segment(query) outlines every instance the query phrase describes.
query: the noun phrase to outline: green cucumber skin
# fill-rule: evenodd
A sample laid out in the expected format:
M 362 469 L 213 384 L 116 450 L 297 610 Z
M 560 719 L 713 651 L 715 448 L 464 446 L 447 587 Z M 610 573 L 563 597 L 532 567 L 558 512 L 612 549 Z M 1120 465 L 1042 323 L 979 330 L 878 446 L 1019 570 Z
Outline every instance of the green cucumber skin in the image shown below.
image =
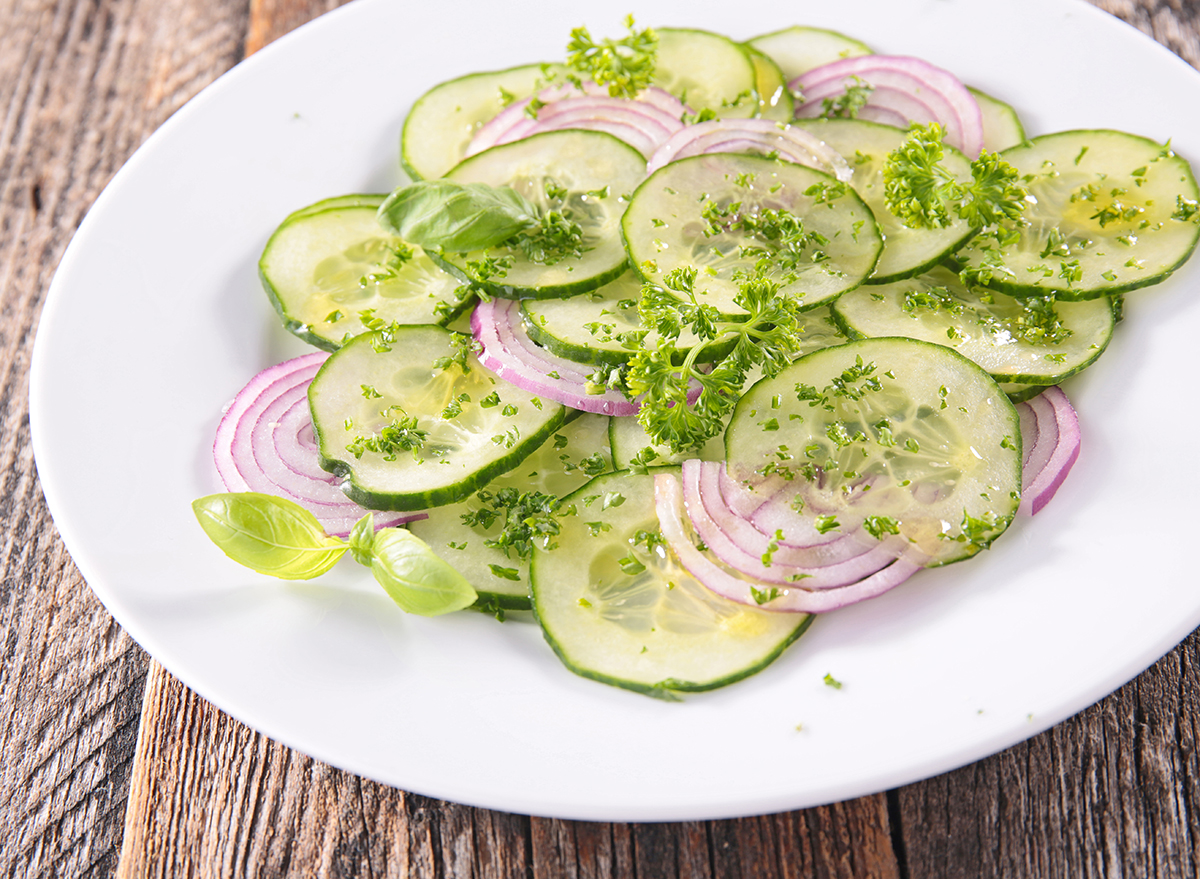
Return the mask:
M 516 442 L 511 450 L 450 483 L 420 491 L 404 492 L 374 491 L 357 483 L 352 463 L 325 455 L 326 436 L 320 418 L 313 417 L 313 428 L 317 446 L 318 462 L 322 469 L 344 479 L 342 489 L 349 498 L 365 508 L 384 511 L 418 511 L 463 500 L 498 476 L 515 468 L 532 452 L 541 446 L 564 422 L 567 412 L 566 406 L 543 400 L 543 407 L 550 412 L 539 428 Z M 309 408 L 314 408 L 314 395 L 322 389 L 322 377 L 336 367 L 336 354 L 324 362 L 309 387 Z M 339 351 L 348 351 L 351 345 L 369 345 L 375 333 L 367 333 L 356 337 Z M 429 325 L 413 325 L 400 328 L 411 332 L 435 331 L 451 335 L 449 331 Z M 472 368 L 487 372 L 482 365 L 476 363 Z M 393 345 L 398 346 L 403 344 L 399 335 Z
M 877 185 L 879 193 L 883 192 L 882 173 L 861 181 L 860 165 L 851 163 L 854 174 L 851 184 L 873 214 L 884 235 L 884 245 L 874 272 L 864 280 L 863 285 L 887 284 L 917 276 L 929 270 L 966 245 L 979 231 L 958 220 L 958 236 L 945 241 L 942 249 L 931 254 L 922 262 L 908 265 L 885 274 L 877 274 L 889 261 L 889 236 L 902 238 L 906 235 L 924 236 L 930 234 L 927 230 L 907 230 L 892 217 L 880 198 L 865 190 Z M 795 120 L 793 125 L 826 141 L 834 149 L 847 155 L 850 145 L 867 147 L 867 138 L 873 139 L 873 147 L 881 139 L 885 141 L 883 149 L 899 147 L 906 139 L 906 133 L 891 126 L 866 120 L 816 118 Z M 969 179 L 969 160 L 954 147 L 945 144 L 946 154 L 955 158 L 963 166 L 965 179 Z M 942 237 L 941 230 L 935 230 L 932 234 Z
M 743 47 L 749 54 L 756 70 L 756 90 L 758 94 L 759 107 L 757 116 L 789 124 L 793 120 L 795 107 L 793 95 L 787 87 L 788 82 L 778 64 L 769 56 L 744 42 Z M 776 103 L 770 103 L 770 95 L 764 93 L 764 85 L 768 88 L 774 83 L 778 88 L 772 94 L 779 94 Z M 770 78 L 770 82 L 764 81 L 764 69 Z
M 1200 226 L 1192 219 L 1193 233 L 1189 244 L 1180 250 L 1172 263 L 1141 277 L 1134 276 L 1127 282 L 1094 284 L 1078 288 L 1057 283 L 1033 284 L 1020 283 L 993 277 L 985 286 L 1017 298 L 1052 295 L 1061 300 L 1074 301 L 1117 295 L 1163 282 L 1191 257 L 1200 239 Z M 1018 164 L 1021 151 L 1032 150 L 1049 141 L 1060 139 L 1095 137 L 1106 138 L 1115 137 L 1139 144 L 1146 149 L 1148 155 L 1162 150 L 1164 146 L 1146 137 L 1107 129 L 1077 129 L 1038 136 L 1000 152 L 1006 160 L 1018 159 L 1014 164 L 1023 171 Z M 1182 157 L 1174 156 L 1167 161 L 1178 161 L 1183 176 L 1180 194 L 1195 201 L 1200 199 L 1200 190 L 1189 164 Z M 963 256 L 967 246 L 945 262 L 957 272 L 970 264 Z M 1136 251 L 1131 251 L 1131 255 L 1136 256 Z
M 1113 337 L 1110 331 L 1096 347 L 1093 355 L 1088 359 L 1062 371 L 1041 373 L 989 373 L 997 383 L 1029 384 L 1037 387 L 1036 391 L 1014 399 L 1013 394 L 1008 395 L 1015 403 L 1035 395 L 1047 386 L 1056 385 L 1070 377 L 1078 374 L 1095 363 L 1107 348 Z M 857 341 L 873 338 L 854 328 L 838 308 L 836 301 L 831 309 L 831 316 L 840 331 L 850 340 Z M 1114 315 L 1114 326 L 1117 318 L 1117 307 L 1110 298 L 1109 303 Z M 953 346 L 945 345 L 944 347 L 954 350 Z M 925 340 L 919 340 L 932 344 L 936 344 Z
M 1002 383 L 1001 388 L 1014 404 L 1026 401 L 1037 396 L 1045 390 L 1055 385 L 1039 385 L 1031 384 L 1023 388 L 1015 387 L 1011 390 L 1008 389 L 1003 385 L 1012 383 Z
M 560 643 L 549 634 L 537 615 L 536 599 L 532 604 L 533 613 L 542 629 L 545 640 L 564 665 L 575 674 L 586 679 L 668 701 L 679 701 L 674 693 L 693 693 L 711 691 L 743 680 L 761 671 L 774 662 L 782 653 L 805 633 L 817 615 L 806 615 L 789 637 L 784 640 L 758 663 L 717 681 L 699 684 L 673 678 L 663 680 L 652 686 L 611 676 L 579 665 L 572 660 Z
M 764 669 L 776 659 L 807 630 L 816 615 L 804 614 L 790 614 L 796 618 L 797 626 L 755 662 L 719 679 L 699 683 L 675 678 L 667 678 L 651 684 L 620 678 L 582 665 L 573 658 L 568 648 L 548 630 L 547 624 L 539 612 L 539 592 L 538 559 L 543 556 L 535 555 L 530 575 L 530 589 L 533 613 L 541 628 L 546 641 L 565 666 L 580 677 L 645 695 L 676 702 L 678 693 L 703 692 L 719 688 L 742 680 Z M 596 484 L 602 480 L 625 480 L 639 477 L 626 469 L 598 476 L 565 498 L 565 502 L 580 501 L 587 492 L 597 492 Z M 652 478 L 655 473 L 679 473 L 678 466 L 648 467 L 646 477 Z
M 760 35 L 746 41 L 748 45 L 768 55 L 779 65 L 788 82 L 816 67 L 844 57 L 854 57 L 873 54 L 873 50 L 862 42 L 830 29 L 794 25 Z M 811 43 L 810 38 L 840 47 L 839 51 L 830 55 L 827 50 L 814 57 L 809 53 L 802 62 L 798 62 L 795 42 Z M 773 54 L 772 47 L 776 50 Z
M 484 610 L 529 610 L 529 570 L 531 561 L 486 546 L 486 541 L 500 535 L 501 529 L 461 523 L 461 516 L 474 508 L 473 495 L 462 502 L 429 510 L 428 518 L 409 523 L 409 530 L 428 543 L 435 553 L 465 576 L 480 596 L 475 606 Z M 566 442 L 562 444 L 548 440 L 527 456 L 511 474 L 498 476 L 484 488 L 492 492 L 514 487 L 521 492 L 534 490 L 562 498 L 593 478 L 581 471 L 578 462 L 598 452 L 604 459 L 607 473 L 613 470 L 611 456 L 607 451 L 608 417 L 568 410 L 575 417 L 567 417 L 552 436 L 563 436 Z M 517 580 L 501 578 L 491 568 L 492 564 L 517 569 Z M 467 549 L 457 549 L 456 542 L 467 545 Z
M 385 199 L 383 195 L 361 193 L 328 198 L 290 213 L 271 235 L 257 264 L 258 277 L 262 286 L 285 329 L 310 345 L 332 353 L 341 346 L 309 331 L 307 323 L 290 317 L 274 285 L 270 280 L 264 268 L 264 260 L 275 239 L 290 222 L 328 210 L 344 207 L 377 207 Z
M 585 280 L 570 284 L 535 287 L 509 285 L 488 281 L 479 281 L 472 277 L 460 266 L 444 255 L 428 252 L 430 259 L 441 268 L 467 284 L 493 297 L 512 300 L 525 299 L 564 299 L 589 292 L 615 280 L 628 269 L 628 260 L 605 272 L 590 276 Z
M 534 83 L 540 77 L 543 67 L 553 70 L 562 70 L 561 65 L 526 64 L 499 70 L 473 73 L 442 82 L 435 86 L 418 98 L 405 118 L 400 137 L 400 164 L 403 171 L 414 180 L 419 180 L 442 176 L 463 157 L 457 155 L 443 167 L 419 167 L 409 148 L 410 139 L 414 135 L 409 126 L 420 123 L 426 105 L 440 97 L 440 93 L 473 80 L 488 80 L 497 87 L 506 83 L 512 87 L 516 81 L 524 84 L 530 75 L 534 75 Z M 491 117 L 485 115 L 478 120 L 479 125 Z M 504 107 L 500 105 L 496 107 L 493 116 Z M 517 94 L 518 99 L 526 94 Z M 517 90 L 525 92 L 523 88 Z
M 987 383 L 996 384 L 993 378 L 977 364 L 950 348 L 930 342 L 902 337 L 878 337 L 866 340 L 860 340 L 816 350 L 799 358 L 780 373 L 789 383 L 798 366 L 808 359 L 833 354 L 841 349 L 860 353 L 863 360 L 887 365 L 880 356 L 863 350 L 864 342 L 883 350 L 897 342 L 907 347 L 921 346 L 947 356 L 961 368 L 976 375 Z M 748 389 L 736 405 L 724 437 L 726 462 L 738 461 L 738 450 L 733 446 L 741 439 L 737 434 L 747 432 L 747 425 L 753 426 L 753 418 L 747 413 L 756 409 L 765 409 L 755 395 L 755 389 L 766 388 L 769 382 L 782 381 L 778 375 L 775 379 L 765 379 Z M 1013 401 L 996 385 L 996 405 L 1013 428 L 1008 436 L 1013 445 L 1010 452 L 1013 459 L 1013 472 L 1009 474 L 1013 487 L 1020 494 L 1023 456 L 1017 411 Z M 961 554 L 926 562 L 926 568 L 940 567 L 976 556 L 980 550 L 968 546 Z M 999 537 L 1015 517 L 1018 501 L 1011 499 L 1007 510 L 1003 511 L 1007 525 L 991 539 Z
M 260 282 L 282 325 L 287 331 L 314 347 L 333 353 L 345 343 L 330 339 L 312 331 L 309 324 L 291 315 L 268 270 L 267 263 L 276 240 L 293 222 L 331 211 L 349 208 L 377 208 L 387 196 L 383 194 L 354 193 L 322 200 L 290 213 L 270 236 L 257 263 L 257 271 Z M 434 323 L 438 326 L 447 327 L 473 307 L 476 296 L 465 296 L 441 319 Z
M 985 148 L 992 152 L 1000 151 L 1025 142 L 1027 137 L 1023 124 L 1012 106 L 978 89 L 968 86 L 968 90 L 974 95 L 981 108 L 983 115 Z M 1008 125 L 1008 131 L 1000 131 L 998 126 Z M 999 142 L 995 142 L 997 137 L 1002 138 Z
M 468 157 L 447 172 L 446 178 L 463 182 L 483 182 L 492 185 L 506 185 L 512 181 L 512 175 L 502 179 L 493 165 L 499 162 L 507 175 L 512 167 L 521 167 L 524 154 L 560 155 L 573 149 L 577 157 L 584 154 L 578 143 L 587 141 L 589 159 L 574 166 L 594 175 L 596 185 L 569 188 L 576 192 L 585 192 L 615 183 L 620 189 L 633 188 L 644 179 L 645 160 L 636 149 L 610 134 L 597 131 L 566 129 L 538 133 L 514 142 L 497 145 Z M 611 260 L 589 265 L 589 253 L 608 247 L 609 239 L 602 235 L 592 240 L 595 245 L 579 260 L 566 259 L 553 266 L 542 266 L 541 274 L 569 274 L 557 268 L 575 263 L 589 272 L 579 278 L 555 283 L 514 283 L 503 278 L 480 280 L 467 273 L 468 254 L 428 253 L 439 267 L 491 296 L 508 299 L 531 298 L 565 298 L 586 292 L 613 281 L 627 269 L 629 263 L 623 247 L 609 255 Z M 611 173 L 621 175 L 615 180 L 599 179 L 593 165 L 600 160 L 608 161 Z M 614 212 L 600 228 L 610 226 L 610 234 L 619 236 L 620 216 Z M 609 197 L 619 199 L 626 193 L 614 190 Z M 527 263 L 523 266 L 518 257 L 517 268 L 535 264 Z M 495 253 L 497 248 L 483 253 Z
M 736 154 L 726 153 L 692 156 L 664 165 L 644 180 L 634 192 L 620 225 L 620 232 L 632 268 L 648 283 L 659 284 L 636 259 L 634 241 L 646 237 L 630 227 L 636 220 L 630 216 L 640 195 L 651 192 L 653 187 L 662 185 L 667 176 L 686 164 L 703 163 L 719 157 L 767 172 L 778 169 L 793 169 L 835 183 L 837 178 L 812 168 L 754 154 Z M 873 272 L 883 248 L 883 233 L 874 214 L 865 201 L 852 187 L 848 187 L 844 198 L 851 199 L 861 214 L 863 225 L 858 231 L 871 238 L 875 246 L 874 254 L 861 279 L 846 288 L 813 300 L 799 302 L 799 310 L 806 311 L 829 305 L 839 296 L 861 285 Z M 724 311 L 717 307 L 722 320 L 744 321 L 747 317 L 744 311 Z M 780 288 L 786 290 L 802 286 L 797 283 Z
M 660 42 L 660 55 L 665 36 L 667 42 L 679 42 L 698 38 L 702 41 L 711 44 L 715 43 L 736 51 L 744 61 L 746 77 L 744 84 L 748 86 L 751 94 L 756 94 L 757 72 L 748 48 L 724 35 L 716 32 L 697 28 L 673 28 L 665 27 L 656 29 Z M 745 117 L 758 115 L 757 100 L 750 112 L 742 112 L 742 108 L 736 105 L 725 106 L 696 102 L 694 99 L 691 103 L 695 110 L 709 109 L 715 111 L 718 116 Z M 672 83 L 664 81 L 656 74 L 652 83 L 669 91 L 678 91 L 670 87 Z
M 558 405 L 558 413 L 540 430 L 515 446 L 510 454 L 494 461 L 452 485 L 423 492 L 400 494 L 373 492 L 354 483 L 351 466 L 342 461 L 320 455 L 319 464 L 325 470 L 346 480 L 342 489 L 350 499 L 368 509 L 384 511 L 417 511 L 463 500 L 495 478 L 519 466 L 526 457 L 562 425 L 566 407 Z
M 307 323 L 288 316 L 286 309 L 275 288 L 260 265 L 258 271 L 260 281 L 284 328 L 301 340 L 319 349 L 332 353 L 338 351 L 342 346 L 312 332 Z M 449 326 L 473 308 L 477 300 L 475 296 L 467 296 L 460 301 L 459 305 L 448 311 L 446 317 L 434 324 L 443 327 Z
M 361 487 L 353 481 L 351 467 L 344 462 L 321 455 L 319 462 L 323 469 L 347 480 L 343 486 L 343 491 L 352 500 L 365 508 L 384 511 L 417 511 L 463 500 L 498 476 L 519 466 L 526 456 L 534 450 L 562 425 L 566 407 L 558 405 L 558 414 L 539 431 L 515 446 L 510 454 L 487 465 L 464 479 L 444 488 L 406 494 L 377 493 Z

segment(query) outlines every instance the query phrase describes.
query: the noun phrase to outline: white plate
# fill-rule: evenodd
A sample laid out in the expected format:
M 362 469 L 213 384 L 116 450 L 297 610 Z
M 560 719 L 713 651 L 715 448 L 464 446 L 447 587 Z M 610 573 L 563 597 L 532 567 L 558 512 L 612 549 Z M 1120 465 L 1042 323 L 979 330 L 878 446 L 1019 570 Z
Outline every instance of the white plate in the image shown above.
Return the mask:
M 248 59 L 185 107 L 145 144 L 99 198 L 62 261 L 41 320 L 31 377 L 31 413 L 39 474 L 58 528 L 87 581 L 131 635 L 174 674 L 223 709 L 275 739 L 350 771 L 431 796 L 522 813 L 605 820 L 695 820 L 806 807 L 893 787 L 982 758 L 1067 718 L 1139 673 L 1200 623 L 1200 588 L 1185 546 L 1200 491 L 1200 470 L 1188 459 L 1200 426 L 1193 386 L 1200 259 L 1158 287 L 1130 295 L 1128 316 L 1105 358 L 1068 389 L 1082 416 L 1084 452 L 1059 497 L 1034 520 L 1020 520 L 984 559 L 921 575 L 883 598 L 825 617 L 767 671 L 730 688 L 670 705 L 578 678 L 561 667 L 534 627 L 467 614 L 433 620 L 405 617 L 356 565 L 305 585 L 272 581 L 241 570 L 205 540 L 188 503 L 213 489 L 208 446 L 222 407 L 255 371 L 302 349 L 278 325 L 256 278 L 256 259 L 268 234 L 289 211 L 324 197 L 396 186 L 398 131 L 411 101 L 435 83 L 463 73 L 561 57 L 570 28 L 586 22 L 595 34 L 618 35 L 626 8 L 585 12 L 558 1 L 400 3 L 366 0 L 335 12 Z M 1078 127 L 1118 127 L 1172 143 L 1184 155 L 1200 159 L 1200 115 L 1200 76 L 1151 40 L 1080 1 L 871 0 L 789 7 L 772 0 L 643 0 L 633 8 L 639 23 L 704 27 L 744 39 L 797 22 L 842 29 L 884 52 L 922 56 L 1017 107 L 1031 134 Z M 845 683 L 839 691 L 822 684 L 826 672 Z

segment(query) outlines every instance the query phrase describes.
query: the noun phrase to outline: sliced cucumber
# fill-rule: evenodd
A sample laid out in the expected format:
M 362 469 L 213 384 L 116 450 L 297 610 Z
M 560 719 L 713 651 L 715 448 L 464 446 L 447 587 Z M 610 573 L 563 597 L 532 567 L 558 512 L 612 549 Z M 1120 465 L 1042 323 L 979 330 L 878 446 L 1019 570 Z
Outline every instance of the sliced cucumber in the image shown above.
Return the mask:
M 724 117 L 751 117 L 758 113 L 757 72 L 748 52 L 738 43 L 720 34 L 694 29 L 656 28 L 658 42 L 653 83 L 677 96 L 694 111 L 710 110 Z
M 417 100 L 406 118 L 401 135 L 400 161 L 405 171 L 415 179 L 430 179 L 442 176 L 464 158 L 468 144 L 477 130 L 514 100 L 531 95 L 555 73 L 564 70 L 560 65 L 532 64 L 498 71 L 475 73 L 439 84 Z
M 668 446 L 654 444 L 636 417 L 614 417 L 610 418 L 608 435 L 615 469 L 627 469 L 633 467 L 637 458 L 640 466 L 677 464 L 691 458 L 706 460 L 724 460 L 724 439 L 719 435 L 710 439 L 699 449 L 689 449 L 679 453 L 672 452 Z M 647 450 L 654 454 L 648 455 Z
M 990 151 L 997 152 L 1023 143 L 1026 138 L 1024 127 L 1013 107 L 973 87 L 967 87 L 978 103 L 982 114 L 985 148 Z
M 329 199 L 292 213 L 271 236 L 259 262 L 259 272 L 264 288 L 287 329 L 310 344 L 329 351 L 337 350 L 347 339 L 367 331 L 364 321 L 405 324 L 447 324 L 463 312 L 472 300 L 458 279 L 439 268 L 421 249 L 385 232 L 376 220 L 376 211 L 385 195 L 353 195 Z
M 699 458 L 703 460 L 725 460 L 724 441 L 722 434 L 711 438 L 701 448 L 673 452 L 669 446 L 654 444 L 636 417 L 612 417 L 609 430 L 609 439 L 615 470 L 630 468 L 637 457 L 642 467 L 648 464 L 661 465 L 681 463 L 690 458 Z M 803 355 L 829 346 L 845 344 L 848 340 L 836 324 L 829 309 L 822 307 L 805 312 L 805 325 L 799 340 L 799 354 Z M 744 386 L 748 387 L 761 378 L 761 371 L 756 367 L 750 374 Z
M 551 264 L 536 262 L 513 247 L 500 247 L 464 254 L 444 254 L 440 259 L 449 270 L 495 295 L 507 298 L 540 298 L 569 296 L 595 288 L 616 278 L 627 266 L 618 228 L 627 197 L 645 177 L 645 159 L 632 147 L 608 133 L 578 130 L 544 132 L 512 143 L 496 146 L 468 158 L 447 173 L 446 178 L 463 183 L 479 182 L 495 186 L 509 185 L 543 210 L 563 211 L 582 228 L 584 251 L 580 257 L 569 256 Z
M 790 122 L 794 116 L 794 100 L 781 69 L 771 58 L 764 53 L 747 45 L 747 49 L 756 72 L 756 83 L 755 87 L 758 103 L 757 116 L 782 122 Z
M 925 275 L 896 283 L 860 288 L 838 299 L 832 309 L 846 333 L 853 338 L 903 336 L 948 346 L 983 367 L 998 381 L 1045 385 L 1055 384 L 1089 366 L 1107 347 L 1116 324 L 1110 298 L 1073 302 L 1029 298 L 1021 301 L 995 291 L 971 290 L 962 285 L 957 275 L 944 268 L 937 268 Z
M 495 545 L 505 532 L 507 516 L 509 535 L 520 531 L 518 517 L 544 499 L 531 496 L 531 492 L 562 498 L 599 474 L 613 470 L 607 442 L 608 419 L 603 416 L 584 414 L 556 430 L 515 469 L 492 480 L 487 486 L 463 501 L 428 510 L 428 518 L 411 523 L 408 528 L 465 577 L 479 593 L 478 606 L 499 609 L 529 609 L 528 586 L 529 558 L 522 558 L 519 550 Z M 514 496 L 525 496 L 525 503 L 504 504 Z M 554 543 L 553 534 L 538 536 Z
M 1032 398 L 1043 392 L 1049 385 L 1030 384 L 1020 383 L 1000 382 L 999 386 L 1013 403 L 1023 402 Z
M 533 340 L 555 354 L 580 363 L 614 366 L 625 364 L 635 352 L 643 347 L 656 348 L 659 336 L 655 331 L 641 337 L 641 321 L 637 306 L 643 281 L 640 276 L 631 271 L 627 271 L 614 281 L 594 290 L 565 299 L 522 300 L 521 307 L 525 327 Z M 729 346 L 710 345 L 697 357 L 700 363 L 725 356 L 735 339 L 731 336 Z M 695 334 L 686 329 L 675 344 L 682 354 L 697 341 Z
M 768 55 L 778 64 L 789 82 L 810 70 L 841 59 L 872 54 L 872 50 L 861 42 L 834 31 L 811 27 L 794 26 L 759 36 L 748 41 L 748 45 Z
M 648 280 L 660 283 L 672 270 L 691 267 L 701 270 L 695 284 L 700 301 L 735 319 L 746 312 L 734 303 L 741 277 L 756 270 L 756 264 L 765 256 L 767 276 L 780 284 L 780 295 L 794 295 L 804 307 L 816 307 L 859 285 L 873 271 L 883 241 L 871 210 L 851 188 L 814 169 L 759 156 L 714 153 L 682 159 L 660 168 L 637 189 L 621 224 L 632 265 Z M 764 219 L 771 210 L 785 218 L 799 218 L 804 231 L 799 235 L 746 232 L 721 213 L 752 220 Z M 713 228 L 725 229 L 710 235 Z
M 956 216 L 945 228 L 912 229 L 903 225 L 886 207 L 883 167 L 889 153 L 903 144 L 908 136 L 907 132 L 887 125 L 857 119 L 805 119 L 793 123 L 820 138 L 849 161 L 853 171 L 851 184 L 873 212 L 884 236 L 884 248 L 868 284 L 887 283 L 917 274 L 928 269 L 959 248 L 973 233 L 972 226 Z M 966 183 L 971 181 L 970 161 L 961 152 L 946 144 L 943 164 L 956 178 Z
M 712 689 L 743 679 L 768 665 L 809 626 L 810 615 L 775 613 L 733 603 L 700 586 L 662 545 L 654 503 L 654 477 L 621 472 L 596 478 L 566 498 L 580 513 L 564 519 L 559 550 L 535 554 L 530 575 L 534 609 L 547 640 L 568 668 L 583 677 L 670 699 L 674 693 Z
M 893 528 L 910 541 L 917 560 L 927 564 L 944 564 L 978 553 L 1009 525 L 1019 502 L 1022 463 L 1020 425 L 1014 406 L 985 371 L 947 347 L 906 339 L 888 338 L 859 341 L 824 349 L 802 357 L 774 378 L 757 382 L 739 401 L 726 434 L 726 461 L 730 474 L 751 484 L 772 473 L 789 477 L 805 510 L 827 517 L 820 527 L 848 532 L 872 520 L 881 534 Z
M 463 499 L 495 477 L 515 467 L 562 423 L 566 410 L 558 403 L 544 402 L 498 378 L 481 366 L 456 334 L 434 326 L 406 326 L 389 334 L 371 333 L 358 336 L 329 357 L 309 387 L 309 401 L 321 464 L 326 470 L 348 477 L 343 488 L 349 497 L 367 508 L 387 510 L 419 510 Z M 456 362 L 438 366 L 464 356 L 465 368 Z
M 1200 191 L 1188 163 L 1160 144 L 1146 138 L 1110 130 L 1082 130 L 1041 136 L 1003 152 L 1003 157 L 1019 170 L 1032 197 L 1024 215 L 1018 241 L 998 243 L 994 236 L 977 236 L 955 258 L 986 285 L 1018 297 L 1054 295 L 1060 299 L 1092 299 L 1161 282 L 1190 256 L 1200 235 Z

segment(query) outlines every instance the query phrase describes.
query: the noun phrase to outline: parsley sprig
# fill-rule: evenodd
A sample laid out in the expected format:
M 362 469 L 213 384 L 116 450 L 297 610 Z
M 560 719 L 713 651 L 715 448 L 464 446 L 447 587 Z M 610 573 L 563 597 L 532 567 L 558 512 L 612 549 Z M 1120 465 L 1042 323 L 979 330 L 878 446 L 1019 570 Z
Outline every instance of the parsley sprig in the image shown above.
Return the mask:
M 560 499 L 553 495 L 536 491 L 521 492 L 513 487 L 505 487 L 495 491 L 483 488 L 475 496 L 482 506 L 460 516 L 464 524 L 486 529 L 499 519 L 502 524 L 500 535 L 484 540 L 485 545 L 503 552 L 507 558 L 514 552 L 517 558 L 528 562 L 536 545 L 550 550 L 554 547 L 553 538 L 560 533 L 559 516 L 563 514 Z
M 844 81 L 844 90 L 842 94 L 836 97 L 827 97 L 822 101 L 821 116 L 829 118 L 846 118 L 857 119 L 859 111 L 868 103 L 875 87 L 856 76 L 851 76 Z
M 624 21 L 629 34 L 620 40 L 604 39 L 598 42 L 594 40 L 585 26 L 573 29 L 567 47 L 567 63 L 574 70 L 601 85 L 607 86 L 610 96 L 631 98 L 651 84 L 655 69 L 658 37 L 652 29 L 636 30 L 633 15 L 628 15 Z
M 942 165 L 945 152 L 943 144 L 944 130 L 937 122 L 926 125 L 914 125 L 904 143 L 888 155 L 883 168 L 887 208 L 906 226 L 913 228 L 941 228 L 951 224 L 953 214 L 977 228 L 1019 220 L 1026 203 L 1027 190 L 1021 185 L 1017 170 L 998 155 L 985 150 L 971 163 L 972 183 L 964 184 Z
M 675 452 L 697 447 L 723 430 L 723 419 L 733 408 L 752 368 L 757 367 L 767 376 L 774 376 L 800 353 L 800 338 L 804 328 L 796 299 L 779 295 L 779 285 L 759 274 L 742 281 L 734 302 L 748 314 L 744 321 L 725 320 L 713 306 L 699 303 L 695 289 L 696 268 L 683 266 L 665 275 L 662 285 L 644 284 L 639 305 L 643 326 L 658 333 L 657 345 L 645 347 L 631 358 L 625 380 L 631 395 L 644 395 L 637 419 L 654 443 L 668 446 Z M 731 352 L 706 372 L 699 367 L 700 356 L 716 343 L 727 344 L 730 336 L 736 337 Z M 680 360 L 677 342 L 685 328 L 698 338 Z M 695 404 L 687 404 L 692 382 L 701 390 Z

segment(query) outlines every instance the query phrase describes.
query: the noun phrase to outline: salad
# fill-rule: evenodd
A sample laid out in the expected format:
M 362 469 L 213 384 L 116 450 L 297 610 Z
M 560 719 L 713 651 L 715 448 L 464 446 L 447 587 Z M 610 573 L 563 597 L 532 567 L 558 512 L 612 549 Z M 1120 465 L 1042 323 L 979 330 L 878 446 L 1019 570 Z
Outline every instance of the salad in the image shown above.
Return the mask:
M 1059 382 L 1096 362 L 1115 330 L 1124 293 L 1164 279 L 1190 256 L 1200 232 L 1197 183 L 1169 146 L 1117 131 L 1070 131 L 1028 139 L 1014 110 L 919 59 L 879 55 L 844 35 L 797 26 L 741 43 L 707 31 L 636 28 L 620 39 L 596 40 L 582 27 L 571 33 L 566 61 L 465 76 L 433 87 L 408 114 L 399 157 L 413 182 L 389 194 L 338 195 L 290 214 L 265 246 L 259 270 L 284 326 L 320 350 L 257 375 L 226 412 L 213 450 L 227 492 L 194 503 L 203 528 L 234 559 L 276 577 L 317 577 L 349 551 L 406 611 L 431 615 L 475 607 L 500 616 L 531 608 L 553 650 L 576 673 L 661 697 L 724 685 L 761 669 L 804 632 L 814 615 L 883 593 L 924 568 L 970 559 L 1003 533 L 1020 509 L 1033 514 L 1051 498 L 1079 451 L 1079 426 Z

